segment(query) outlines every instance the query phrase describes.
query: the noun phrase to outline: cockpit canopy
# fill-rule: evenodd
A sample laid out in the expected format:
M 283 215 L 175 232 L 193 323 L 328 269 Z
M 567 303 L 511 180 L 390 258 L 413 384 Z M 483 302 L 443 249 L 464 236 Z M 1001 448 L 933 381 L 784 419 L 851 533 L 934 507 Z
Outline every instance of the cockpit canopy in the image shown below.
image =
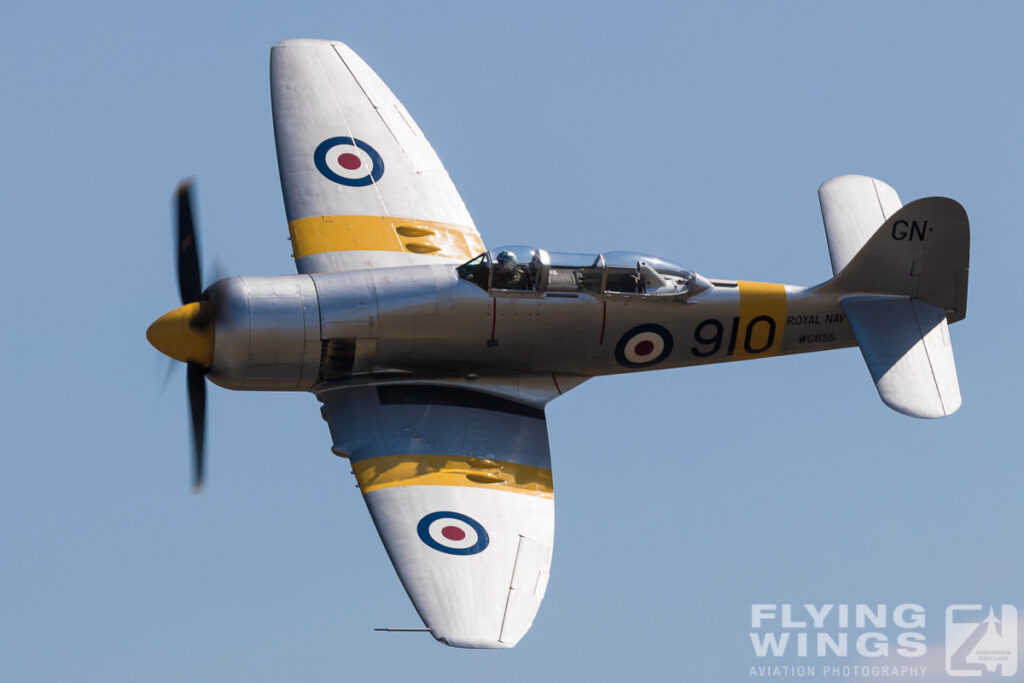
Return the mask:
M 701 276 L 663 259 L 630 252 L 611 252 L 603 254 L 587 254 L 548 252 L 542 249 L 521 245 L 501 247 L 482 254 L 457 268 L 459 277 L 489 292 L 514 293 L 555 296 L 569 296 L 586 293 L 596 297 L 619 295 L 662 296 L 688 298 L 712 288 L 711 283 Z

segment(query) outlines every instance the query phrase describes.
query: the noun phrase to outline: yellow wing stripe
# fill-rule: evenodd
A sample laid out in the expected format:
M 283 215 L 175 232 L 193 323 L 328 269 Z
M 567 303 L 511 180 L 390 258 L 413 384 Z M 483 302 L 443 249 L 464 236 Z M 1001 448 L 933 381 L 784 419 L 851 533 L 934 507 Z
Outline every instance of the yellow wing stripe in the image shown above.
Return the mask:
M 374 457 L 352 463 L 355 475 L 363 494 L 382 488 L 413 485 L 466 486 L 493 489 L 553 499 L 554 495 L 551 470 L 503 461 L 452 455 L 392 455 Z
M 476 229 L 431 221 L 375 216 L 319 216 L 292 220 L 289 225 L 295 259 L 314 254 L 337 251 L 365 250 L 401 252 L 434 255 L 440 257 L 467 260 L 484 251 L 484 246 Z
M 739 281 L 740 303 L 740 319 L 737 332 L 739 336 L 733 358 L 740 359 L 778 355 L 781 349 L 786 317 L 786 299 L 785 286 L 781 284 Z

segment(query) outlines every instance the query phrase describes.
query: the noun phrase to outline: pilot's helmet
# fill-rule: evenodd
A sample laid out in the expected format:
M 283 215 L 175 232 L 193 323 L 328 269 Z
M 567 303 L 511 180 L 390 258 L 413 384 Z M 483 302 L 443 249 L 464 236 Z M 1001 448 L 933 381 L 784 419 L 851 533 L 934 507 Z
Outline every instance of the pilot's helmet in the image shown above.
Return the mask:
M 518 261 L 515 253 L 509 250 L 502 250 L 497 256 L 496 260 L 505 272 L 511 272 L 518 266 Z

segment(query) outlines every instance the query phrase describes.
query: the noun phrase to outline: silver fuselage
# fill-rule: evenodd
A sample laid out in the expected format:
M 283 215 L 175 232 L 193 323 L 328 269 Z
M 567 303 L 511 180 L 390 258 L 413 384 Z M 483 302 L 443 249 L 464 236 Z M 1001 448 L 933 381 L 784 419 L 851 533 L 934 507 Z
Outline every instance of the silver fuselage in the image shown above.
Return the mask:
M 230 389 L 320 391 L 335 383 L 353 384 L 390 377 L 417 378 L 552 373 L 580 378 L 652 369 L 663 369 L 855 346 L 855 340 L 837 296 L 819 288 L 712 280 L 713 287 L 692 297 L 618 293 L 487 291 L 458 277 L 455 264 L 444 264 L 285 276 L 230 277 L 214 284 L 207 294 L 221 301 L 216 323 L 214 357 L 208 378 Z

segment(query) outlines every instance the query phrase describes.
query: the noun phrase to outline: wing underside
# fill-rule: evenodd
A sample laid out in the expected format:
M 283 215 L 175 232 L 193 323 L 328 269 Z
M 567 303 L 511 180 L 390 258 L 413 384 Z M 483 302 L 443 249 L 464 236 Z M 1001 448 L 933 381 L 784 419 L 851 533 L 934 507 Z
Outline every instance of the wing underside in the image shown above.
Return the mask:
M 334 451 L 349 458 L 370 513 L 398 575 L 415 608 L 434 637 L 451 646 L 477 648 L 510 648 L 528 631 L 545 592 L 550 567 L 554 529 L 554 504 L 546 423 L 542 409 L 502 397 L 453 387 L 422 384 L 391 384 L 326 391 L 319 395 L 334 442 Z
M 271 92 L 279 168 L 294 255 L 299 272 L 319 272 L 411 264 L 437 259 L 466 260 L 485 249 L 470 215 L 441 162 L 413 119 L 381 79 L 346 45 L 330 40 L 286 40 L 271 49 Z

